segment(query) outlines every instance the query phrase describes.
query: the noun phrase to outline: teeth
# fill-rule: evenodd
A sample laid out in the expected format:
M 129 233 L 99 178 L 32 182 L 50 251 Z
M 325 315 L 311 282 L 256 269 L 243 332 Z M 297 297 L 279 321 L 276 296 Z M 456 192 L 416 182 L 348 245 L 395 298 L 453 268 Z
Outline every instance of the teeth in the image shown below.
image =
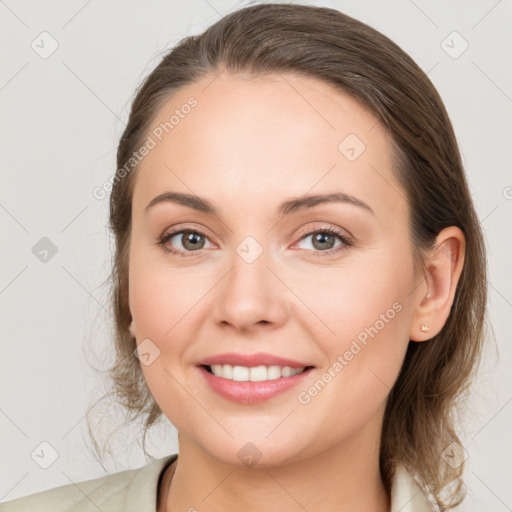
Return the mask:
M 274 380 L 283 377 L 289 377 L 295 375 L 304 371 L 305 367 L 299 368 L 284 367 L 273 365 L 275 366 L 260 366 L 254 367 L 234 366 L 226 364 L 227 365 L 211 365 L 212 372 L 215 376 L 236 381 L 250 381 L 254 382 L 259 381 Z

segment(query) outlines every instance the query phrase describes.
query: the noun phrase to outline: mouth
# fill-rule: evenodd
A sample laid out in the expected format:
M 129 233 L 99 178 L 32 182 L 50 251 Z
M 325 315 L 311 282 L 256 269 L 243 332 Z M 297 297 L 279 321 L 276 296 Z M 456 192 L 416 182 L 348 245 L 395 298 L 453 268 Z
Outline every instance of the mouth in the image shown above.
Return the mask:
M 261 403 L 291 390 L 299 385 L 305 385 L 305 381 L 316 368 L 312 366 L 306 366 L 293 368 L 288 366 L 283 367 L 276 365 L 266 366 L 262 365 L 250 367 L 224 364 L 225 365 L 215 364 L 210 365 L 202 364 L 196 367 L 209 388 L 219 396 L 230 401 L 245 405 Z
M 213 376 L 238 382 L 255 382 L 270 381 L 279 379 L 292 377 L 305 372 L 313 368 L 313 366 L 307 366 L 295 368 L 288 366 L 271 365 L 269 366 L 262 365 L 250 367 L 226 364 L 217 364 L 213 365 L 199 365 Z

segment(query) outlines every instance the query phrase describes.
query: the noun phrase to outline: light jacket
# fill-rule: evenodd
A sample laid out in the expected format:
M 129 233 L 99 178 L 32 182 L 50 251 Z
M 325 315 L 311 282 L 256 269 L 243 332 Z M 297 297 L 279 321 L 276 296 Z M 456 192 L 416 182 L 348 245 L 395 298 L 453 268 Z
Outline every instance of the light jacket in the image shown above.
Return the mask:
M 158 483 L 161 475 L 170 464 L 176 460 L 178 454 L 173 454 L 153 461 L 137 469 L 127 470 L 74 484 L 69 484 L 8 501 L 0 504 L 0 512 L 156 512 L 157 508 Z M 391 512 L 438 512 L 438 508 L 433 505 L 428 497 L 428 492 L 423 492 L 414 479 L 403 467 L 398 467 L 392 484 L 391 497 Z

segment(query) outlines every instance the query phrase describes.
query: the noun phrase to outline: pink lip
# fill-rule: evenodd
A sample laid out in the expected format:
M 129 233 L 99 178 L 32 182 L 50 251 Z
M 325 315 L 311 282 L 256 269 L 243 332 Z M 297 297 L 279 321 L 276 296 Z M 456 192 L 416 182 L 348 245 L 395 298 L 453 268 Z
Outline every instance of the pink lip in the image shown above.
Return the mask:
M 226 399 L 243 404 L 254 404 L 262 402 L 269 399 L 294 387 L 301 383 L 314 369 L 310 368 L 299 374 L 289 377 L 282 377 L 274 380 L 254 382 L 249 381 L 241 382 L 222 378 L 209 373 L 207 369 L 203 366 L 199 366 L 198 369 L 205 379 L 211 389 Z M 242 366 L 248 366 L 247 363 Z
M 229 364 L 233 366 L 243 366 L 247 367 L 264 366 L 270 366 L 275 365 L 284 367 L 288 366 L 292 368 L 300 368 L 313 365 L 265 353 L 259 353 L 247 355 L 232 353 L 225 353 L 203 359 L 197 365 L 206 365 L 210 366 L 216 364 L 224 365 L 225 364 Z

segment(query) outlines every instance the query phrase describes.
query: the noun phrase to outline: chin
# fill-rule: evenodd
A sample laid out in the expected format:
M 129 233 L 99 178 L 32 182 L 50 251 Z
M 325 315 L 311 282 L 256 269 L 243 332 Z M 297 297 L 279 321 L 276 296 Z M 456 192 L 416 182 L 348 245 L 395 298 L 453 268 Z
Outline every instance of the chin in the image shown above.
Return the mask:
M 207 453 L 210 457 L 227 465 L 250 468 L 267 469 L 279 466 L 283 466 L 293 462 L 297 462 L 306 456 L 296 440 L 287 434 L 286 439 L 281 439 L 277 437 L 273 440 L 261 438 L 257 439 L 246 436 L 219 440 L 218 444 L 212 444 L 211 437 L 205 444 L 199 443 L 203 451 Z

